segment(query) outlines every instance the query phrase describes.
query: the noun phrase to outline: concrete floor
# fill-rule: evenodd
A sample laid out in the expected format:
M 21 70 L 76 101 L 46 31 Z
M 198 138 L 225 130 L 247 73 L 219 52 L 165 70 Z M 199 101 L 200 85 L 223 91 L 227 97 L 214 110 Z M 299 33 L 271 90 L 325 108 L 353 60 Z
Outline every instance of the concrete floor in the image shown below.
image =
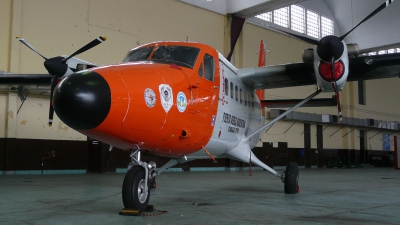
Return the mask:
M 170 224 L 400 224 L 400 171 L 392 168 L 365 168 L 361 169 L 300 169 L 301 194 L 289 195 L 283 193 L 283 185 L 280 180 L 263 171 L 253 171 L 253 176 L 249 176 L 247 171 L 233 172 L 172 172 L 164 173 L 157 178 L 157 189 L 152 189 L 150 201 L 156 209 L 167 210 L 167 214 L 156 216 L 122 216 L 118 214 L 122 207 L 121 190 L 124 174 L 87 174 L 65 175 L 28 175 L 0 176 L 0 224 L 97 224 L 141 224 L 145 225 Z

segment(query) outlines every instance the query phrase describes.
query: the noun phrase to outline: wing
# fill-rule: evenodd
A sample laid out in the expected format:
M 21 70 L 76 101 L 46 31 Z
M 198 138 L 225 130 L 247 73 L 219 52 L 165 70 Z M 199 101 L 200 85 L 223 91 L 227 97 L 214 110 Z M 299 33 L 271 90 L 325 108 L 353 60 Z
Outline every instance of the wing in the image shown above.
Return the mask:
M 256 89 L 270 89 L 288 87 L 292 87 L 308 85 L 316 85 L 316 80 L 312 62 L 307 62 L 305 63 L 298 63 L 270 66 L 239 69 L 238 74 L 239 79 L 244 83 Z M 348 81 L 352 81 L 378 79 L 398 77 L 400 76 L 400 53 L 393 54 L 370 56 L 363 56 L 349 59 L 349 72 Z
M 5 73 L 0 70 L 0 92 L 12 92 L 20 90 L 28 91 L 32 94 L 48 94 L 50 90 L 50 84 L 52 76 L 48 74 L 19 74 Z
M 313 69 L 313 63 L 295 63 L 293 64 L 289 64 L 270 66 L 239 69 L 238 74 L 239 79 L 244 83 L 256 89 L 269 89 L 300 86 L 316 84 L 316 81 Z
M 395 54 L 391 54 L 371 56 L 365 56 L 354 58 L 349 58 L 349 74 L 348 81 L 368 80 L 375 79 L 392 78 L 400 76 L 400 52 Z

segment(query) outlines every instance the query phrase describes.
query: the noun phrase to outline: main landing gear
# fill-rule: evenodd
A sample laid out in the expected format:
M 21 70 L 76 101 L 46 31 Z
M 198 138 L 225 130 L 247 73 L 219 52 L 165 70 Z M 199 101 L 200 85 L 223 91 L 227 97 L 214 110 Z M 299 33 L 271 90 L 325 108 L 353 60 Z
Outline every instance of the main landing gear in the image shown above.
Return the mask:
M 282 182 L 284 182 L 284 192 L 288 194 L 294 194 L 299 192 L 300 190 L 299 185 L 298 187 L 299 175 L 299 169 L 298 164 L 294 162 L 290 162 L 287 166 L 283 176 L 282 178 Z
M 122 193 L 123 204 L 126 209 L 135 209 L 140 213 L 144 211 L 148 205 L 150 197 L 150 188 L 155 186 L 155 171 L 156 165 L 153 161 L 148 163 L 140 161 L 140 151 L 132 152 L 130 156 L 132 161 L 128 167 L 128 171 L 123 182 Z

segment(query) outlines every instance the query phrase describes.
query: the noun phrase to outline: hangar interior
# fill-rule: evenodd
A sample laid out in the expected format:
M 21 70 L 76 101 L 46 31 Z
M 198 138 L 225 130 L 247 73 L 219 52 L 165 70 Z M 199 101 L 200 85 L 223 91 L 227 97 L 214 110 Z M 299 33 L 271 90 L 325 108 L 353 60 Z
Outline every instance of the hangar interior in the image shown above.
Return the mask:
M 0 68 L 4 73 L 35 74 L 47 73 L 43 65 L 43 59 L 17 41 L 14 36 L 23 37 L 46 57 L 70 54 L 89 41 L 100 35 L 108 37 L 106 42 L 80 55 L 81 59 L 101 65 L 120 62 L 129 50 L 143 44 L 161 40 L 186 40 L 204 43 L 213 47 L 226 56 L 230 52 L 231 14 L 246 19 L 237 41 L 231 62 L 238 68 L 257 67 L 259 42 L 263 39 L 269 51 L 266 61 L 267 65 L 302 62 L 302 51 L 313 46 L 270 28 L 275 27 L 291 32 L 295 31 L 261 19 L 255 16 L 269 12 L 278 12 L 281 8 L 296 5 L 321 17 L 328 18 L 333 22 L 333 34 L 341 35 L 347 32 L 382 2 L 373 0 L 307 0 L 257 0 L 247 3 L 243 1 L 189 0 L 135 0 L 105 1 L 101 0 L 65 1 L 41 0 L 30 1 L 22 0 L 5 0 L 0 2 L 0 33 Z M 339 158 L 353 165 L 372 164 L 379 166 L 389 165 L 394 148 L 394 137 L 400 135 L 399 93 L 399 80 L 394 78 L 361 82 L 348 82 L 341 94 L 344 121 L 340 125 L 333 119 L 337 114 L 337 106 L 301 108 L 274 125 L 265 133 L 253 152 L 271 167 L 285 166 L 289 161 L 296 161 L 299 165 L 308 168 L 329 166 L 330 159 Z M 1 174 L 81 173 L 92 172 L 123 172 L 130 161 L 129 152 L 116 149 L 109 151 L 109 146 L 80 134 L 64 124 L 55 116 L 53 126 L 47 126 L 49 93 L 32 90 L 23 103 L 17 91 L 0 85 L 0 162 Z M 344 40 L 348 43 L 358 43 L 361 54 L 388 54 L 394 51 L 400 52 L 400 31 L 398 27 L 400 3 L 395 3 L 355 30 Z M 197 160 L 177 165 L 169 170 L 183 171 L 206 170 L 228 170 L 245 169 L 249 166 L 230 159 L 218 159 L 218 164 L 208 160 Z M 315 85 L 291 88 L 265 90 L 265 100 L 300 98 L 304 98 L 316 90 Z M 266 109 L 266 123 L 280 114 L 282 109 Z M 145 156 L 161 165 L 168 160 L 161 157 Z M 321 97 L 331 97 L 323 93 Z

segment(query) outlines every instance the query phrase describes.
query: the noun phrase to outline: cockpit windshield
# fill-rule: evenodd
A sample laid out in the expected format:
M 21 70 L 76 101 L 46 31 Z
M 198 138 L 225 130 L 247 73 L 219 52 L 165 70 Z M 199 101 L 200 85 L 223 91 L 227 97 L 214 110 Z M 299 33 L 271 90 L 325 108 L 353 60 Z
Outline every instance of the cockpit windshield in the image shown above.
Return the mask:
M 169 63 L 167 64 L 175 63 L 181 66 L 190 67 L 188 68 L 193 68 L 199 53 L 200 49 L 194 47 L 186 46 L 182 46 L 168 45 L 166 46 L 150 46 L 142 48 L 131 50 L 124 59 L 123 62 L 144 61 L 150 61 L 162 63 Z
M 147 60 L 150 54 L 154 47 L 155 46 L 150 46 L 146 47 L 137 49 L 134 49 L 129 52 L 128 53 L 123 60 L 123 62 L 127 62 L 140 61 Z

